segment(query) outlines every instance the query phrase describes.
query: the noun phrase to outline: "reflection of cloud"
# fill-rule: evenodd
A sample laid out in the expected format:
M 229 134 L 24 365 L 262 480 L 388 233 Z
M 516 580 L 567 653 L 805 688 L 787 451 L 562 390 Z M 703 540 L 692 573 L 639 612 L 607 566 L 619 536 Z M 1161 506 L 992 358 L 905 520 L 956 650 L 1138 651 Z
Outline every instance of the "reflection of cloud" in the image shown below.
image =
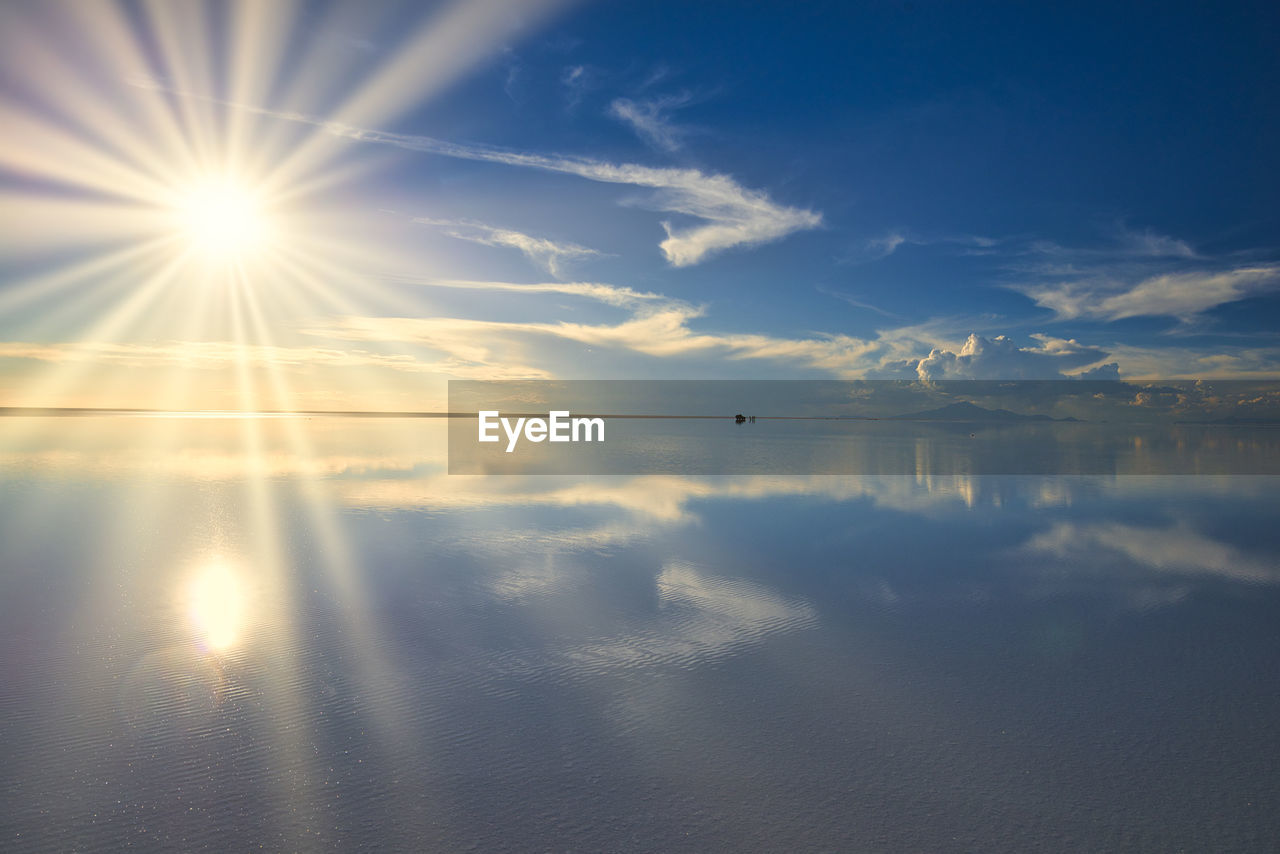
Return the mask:
M 74 474 L 92 476 L 163 476 L 205 481 L 228 481 L 259 477 L 309 477 L 366 476 L 409 471 L 413 466 L 412 461 L 390 456 L 365 456 L 303 455 L 286 451 L 257 454 L 207 449 L 184 449 L 158 453 L 154 450 L 124 450 L 107 454 L 75 450 L 50 450 L 20 454 L 0 451 L 0 470 L 27 468 L 49 474 Z
M 658 610 L 623 633 L 600 640 L 571 645 L 553 657 L 553 667 L 563 666 L 577 672 L 590 672 L 604 667 L 689 667 L 732 654 L 747 646 L 758 644 L 773 635 L 816 626 L 817 614 L 806 601 L 788 599 L 758 584 L 738 579 L 713 576 L 690 564 L 675 562 L 665 565 L 656 580 Z
M 1143 527 L 1114 523 L 1080 525 L 1062 521 L 1048 531 L 1033 537 L 1025 546 L 1026 550 L 1075 561 L 1104 557 L 1119 558 L 1149 569 L 1180 576 L 1208 576 L 1255 583 L 1274 583 L 1280 580 L 1280 567 L 1248 556 L 1237 549 L 1180 526 L 1164 528 Z

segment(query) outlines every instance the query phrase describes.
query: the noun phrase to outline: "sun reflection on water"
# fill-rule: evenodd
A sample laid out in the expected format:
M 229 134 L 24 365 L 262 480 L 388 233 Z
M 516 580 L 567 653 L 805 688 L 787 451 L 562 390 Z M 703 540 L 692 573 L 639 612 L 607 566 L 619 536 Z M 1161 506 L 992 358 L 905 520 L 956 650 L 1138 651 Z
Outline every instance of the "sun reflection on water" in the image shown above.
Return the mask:
M 223 560 L 215 560 L 205 564 L 190 578 L 185 589 L 187 610 L 193 631 L 201 644 L 214 652 L 226 651 L 235 646 L 242 638 L 248 610 L 248 600 L 243 579 L 235 569 Z

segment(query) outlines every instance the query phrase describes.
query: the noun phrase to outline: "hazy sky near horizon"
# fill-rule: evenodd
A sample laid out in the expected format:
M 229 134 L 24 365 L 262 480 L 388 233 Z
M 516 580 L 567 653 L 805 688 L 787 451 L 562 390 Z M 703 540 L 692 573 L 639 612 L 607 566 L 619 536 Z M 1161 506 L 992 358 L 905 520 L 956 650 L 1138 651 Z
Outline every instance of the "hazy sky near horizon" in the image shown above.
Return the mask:
M 0 213 L 0 400 L 17 405 L 269 406 L 419 408 L 439 399 L 445 378 L 836 378 L 1275 377 L 1280 375 L 1280 174 L 1274 149 L 1280 125 L 1280 60 L 1273 49 L 1280 13 L 1265 3 L 1189 4 L 835 3 L 243 3 L 127 3 L 9 4 L 0 13 Z

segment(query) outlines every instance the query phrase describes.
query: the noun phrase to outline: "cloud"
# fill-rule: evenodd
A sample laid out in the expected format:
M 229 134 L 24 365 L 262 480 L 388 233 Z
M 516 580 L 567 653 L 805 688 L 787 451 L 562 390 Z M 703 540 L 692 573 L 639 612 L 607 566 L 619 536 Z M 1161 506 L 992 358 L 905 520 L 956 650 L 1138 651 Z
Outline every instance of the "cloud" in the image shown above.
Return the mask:
M 900 232 L 890 232 L 881 237 L 869 239 L 867 243 L 868 249 L 876 259 L 890 256 L 903 244 L 909 242 L 908 238 Z
M 1122 249 L 1134 255 L 1156 258 L 1170 257 L 1189 258 L 1199 257 L 1193 248 L 1185 241 L 1156 233 L 1150 229 L 1139 231 L 1130 230 L 1122 225 L 1118 234 Z
M 344 317 L 327 326 L 308 329 L 303 332 L 332 339 L 416 344 L 447 352 L 473 363 L 472 351 L 486 341 L 485 348 L 531 336 L 566 340 L 593 347 L 603 347 L 663 358 L 697 355 L 716 356 L 730 360 L 759 359 L 788 363 L 838 376 L 859 376 L 877 361 L 877 354 L 886 349 L 884 344 L 836 334 L 801 338 L 786 338 L 747 333 L 696 332 L 688 324 L 704 314 L 705 308 L 667 298 L 652 305 L 636 306 L 626 318 L 616 323 L 544 322 L 515 322 L 444 318 L 380 317 Z
M 1032 538 L 1025 546 L 1026 550 L 1089 565 L 1096 564 L 1101 556 L 1119 558 L 1149 569 L 1178 576 L 1208 576 L 1252 583 L 1275 583 L 1280 580 L 1280 569 L 1275 564 L 1257 560 L 1228 545 L 1209 538 L 1181 526 L 1161 528 L 1108 523 L 1083 525 L 1063 522 Z
M 174 341 L 157 344 L 89 342 L 56 342 L 52 343 L 0 342 L 0 357 L 60 363 L 76 362 L 127 367 L 168 367 L 203 370 L 218 370 L 247 365 L 272 368 L 324 367 L 329 368 L 371 368 L 413 373 L 436 373 L 476 379 L 551 378 L 546 372 L 511 359 L 494 357 L 489 347 L 476 343 L 451 347 L 446 359 L 425 361 L 410 355 L 373 353 L 367 350 L 246 344 L 232 341 Z
M 1184 240 L 1156 232 L 1150 228 L 1134 229 L 1121 221 L 1112 224 L 1103 230 L 1103 242 L 1089 247 L 1069 246 L 1045 239 L 1013 240 L 1017 254 L 1050 257 L 1084 265 L 1109 264 L 1124 261 L 1136 262 L 1159 260 L 1204 258 Z
M 720 659 L 777 634 L 815 627 L 819 622 L 816 610 L 803 598 L 788 598 L 761 585 L 740 579 L 715 577 L 688 563 L 672 562 L 664 565 L 656 580 L 657 609 L 637 625 L 626 627 L 619 634 L 570 646 L 561 653 L 574 673 L 602 666 L 627 667 L 690 666 L 694 662 Z
M 1110 346 L 1111 354 L 1125 365 L 1126 376 L 1133 378 L 1209 378 L 1228 379 L 1260 378 L 1273 379 L 1280 375 L 1280 347 L 1218 347 L 1207 349 L 1182 346 L 1174 347 L 1146 347 L 1122 344 Z
M 1094 318 L 1109 321 L 1142 316 L 1170 316 L 1186 321 L 1216 306 L 1236 301 L 1275 287 L 1280 281 L 1280 265 L 1271 264 L 1217 271 L 1204 271 L 1163 274 L 1144 278 L 1130 285 L 1103 278 L 1019 288 L 1025 294 L 1063 319 Z
M 1020 347 L 1011 339 L 1003 335 L 990 339 L 972 333 L 958 353 L 944 349 L 934 349 L 916 365 L 916 375 L 923 380 L 966 379 L 1062 379 L 1066 371 L 1084 367 L 1105 359 L 1109 353 L 1100 349 L 1083 345 L 1073 339 L 1063 339 L 1042 335 L 1032 335 L 1040 342 L 1038 347 Z M 1102 375 L 1110 374 L 1109 368 Z
M 575 110 L 587 93 L 596 87 L 595 76 L 586 65 L 574 65 L 564 68 L 561 74 L 560 81 L 565 93 L 565 109 L 571 112 Z
M 881 315 L 892 318 L 899 318 L 900 316 L 858 299 L 850 294 L 834 289 L 824 287 L 820 285 L 814 288 L 820 293 L 840 300 L 853 307 L 872 311 Z
M 679 226 L 668 221 L 661 223 L 668 236 L 659 245 L 668 262 L 677 267 L 690 266 L 726 250 L 772 242 L 798 231 L 816 228 L 823 222 L 820 212 L 778 204 L 764 192 L 743 187 L 731 177 L 690 168 L 661 168 L 632 164 L 617 164 L 586 157 L 535 154 L 487 146 L 453 143 L 426 136 L 387 132 L 321 119 L 298 112 L 280 111 L 223 101 L 166 89 L 180 96 L 198 98 L 257 115 L 313 126 L 332 136 L 430 154 L 572 175 L 596 182 L 637 186 L 655 191 L 647 203 L 655 209 L 704 221 L 700 224 Z
M 446 234 L 454 238 L 489 246 L 514 248 L 520 251 L 535 264 L 557 277 L 562 273 L 562 265 L 567 261 L 597 256 L 601 254 L 595 250 L 572 243 L 558 243 L 549 239 L 536 237 L 514 230 L 498 228 L 474 221 L 464 220 L 445 220 L 420 217 L 411 221 L 416 223 L 441 227 Z
M 445 279 L 423 279 L 408 277 L 395 277 L 396 281 L 427 286 L 472 290 L 504 291 L 518 293 L 556 293 L 587 298 L 606 304 L 621 307 L 633 307 L 642 303 L 668 300 L 665 296 L 656 293 L 636 291 L 627 287 L 600 283 L 580 282 L 516 283 L 507 282 Z
M 611 104 L 608 112 L 610 116 L 628 124 L 639 137 L 654 148 L 668 152 L 676 151 L 681 147 L 683 131 L 670 123 L 668 116 L 669 111 L 688 105 L 692 96 L 686 92 L 678 95 L 661 96 L 640 101 L 634 101 L 624 98 L 617 98 Z
M 894 254 L 903 246 L 928 247 L 944 246 L 950 248 L 953 253 L 965 255 L 982 255 L 993 254 L 1000 241 L 977 235 L 956 234 L 939 236 L 923 236 L 900 229 L 891 229 L 881 235 L 863 240 L 839 260 L 844 263 L 862 263 L 881 260 Z
M 869 340 L 837 333 L 790 337 L 751 333 L 696 331 L 691 324 L 706 314 L 706 307 L 658 294 L 602 283 L 520 283 L 402 278 L 397 280 L 428 286 L 521 293 L 556 293 L 582 297 L 625 310 L 627 315 L 613 322 L 509 321 L 440 317 L 345 316 L 302 330 L 306 334 L 338 340 L 415 344 L 442 351 L 468 365 L 491 363 L 494 353 L 505 348 L 524 357 L 529 348 L 517 343 L 528 338 L 551 338 L 663 358 L 698 356 L 735 361 L 761 359 L 841 378 L 998 379 L 1056 379 L 1074 375 L 1093 379 L 1118 378 L 1118 363 L 1100 364 L 1110 355 L 1106 350 L 1051 336 L 1035 334 L 1036 347 L 1020 347 L 1004 335 L 989 340 L 973 333 L 957 353 L 938 346 L 921 359 L 920 354 L 938 339 L 927 324 L 882 330 Z

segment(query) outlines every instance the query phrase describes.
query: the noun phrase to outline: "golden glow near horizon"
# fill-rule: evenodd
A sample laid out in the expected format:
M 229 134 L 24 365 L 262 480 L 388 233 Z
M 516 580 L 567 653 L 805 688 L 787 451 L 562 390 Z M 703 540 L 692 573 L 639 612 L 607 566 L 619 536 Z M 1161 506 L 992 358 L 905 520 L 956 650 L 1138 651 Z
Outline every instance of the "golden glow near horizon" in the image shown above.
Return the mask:
M 223 560 L 214 560 L 200 567 L 188 581 L 185 588 L 186 612 L 198 642 L 213 652 L 226 652 L 240 641 L 245 625 L 249 604 L 245 583 L 239 574 Z
M 174 207 L 177 224 L 189 248 L 210 261 L 236 261 L 270 244 L 275 227 L 261 192 L 233 174 L 224 174 L 209 177 L 196 182 L 179 197 Z

